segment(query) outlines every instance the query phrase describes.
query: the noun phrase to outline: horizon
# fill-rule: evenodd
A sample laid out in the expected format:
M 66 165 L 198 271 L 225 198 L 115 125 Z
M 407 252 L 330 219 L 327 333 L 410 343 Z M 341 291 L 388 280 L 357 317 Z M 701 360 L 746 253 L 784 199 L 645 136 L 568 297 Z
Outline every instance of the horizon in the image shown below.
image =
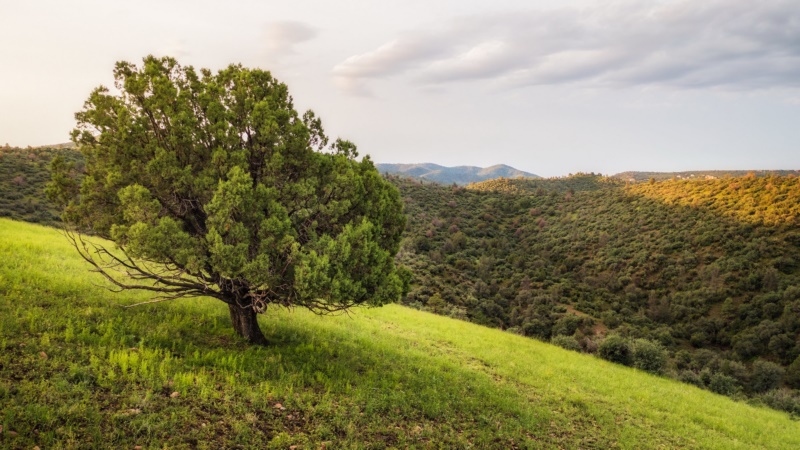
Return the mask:
M 49 0 L 0 5 L 0 38 L 19 45 L 0 47 L 0 56 L 8 69 L 0 77 L 0 97 L 5 111 L 0 119 L 0 141 L 16 146 L 39 146 L 66 140 L 84 100 L 97 85 L 113 86 L 112 69 L 117 60 L 139 63 L 147 54 L 175 56 L 181 64 L 218 70 L 232 63 L 267 69 L 289 86 L 298 110 L 315 109 L 331 137 L 349 138 L 376 161 L 431 161 L 444 166 L 466 165 L 485 167 L 498 162 L 546 177 L 579 172 L 617 173 L 640 167 L 667 172 L 709 170 L 791 170 L 800 167 L 800 126 L 800 82 L 800 10 L 787 0 L 767 0 L 756 7 L 744 0 L 716 0 L 699 4 L 686 0 L 665 0 L 644 3 L 627 0 L 599 5 L 588 0 L 504 0 L 488 5 L 478 1 L 399 2 L 376 5 L 349 0 L 334 5 L 307 0 L 281 5 L 265 5 L 253 0 L 239 0 L 232 6 L 190 2 L 111 4 L 83 0 L 66 4 Z
M 430 164 L 450 169 L 459 168 L 470 168 L 487 169 L 498 166 L 502 166 L 521 171 L 543 178 L 560 178 L 580 174 L 593 174 L 611 177 L 630 172 L 635 173 L 657 173 L 661 174 L 674 173 L 703 172 L 761 172 L 792 171 L 799 172 L 800 168 L 746 168 L 742 169 L 720 168 L 707 168 L 680 170 L 645 170 L 639 169 L 623 170 L 612 173 L 607 173 L 589 170 L 590 171 L 577 171 L 554 175 L 542 175 L 532 170 L 525 169 L 509 163 L 498 163 L 481 166 L 467 164 L 447 165 L 429 161 L 419 162 L 388 162 L 373 160 L 374 165 L 423 165 Z M 19 148 L 23 149 L 30 148 L 34 149 L 39 148 L 53 148 L 74 145 L 70 142 L 63 142 L 63 143 L 40 145 L 37 146 L 27 145 L 22 146 L 7 143 L 3 144 L 13 148 Z M 371 155 L 364 155 L 372 157 Z

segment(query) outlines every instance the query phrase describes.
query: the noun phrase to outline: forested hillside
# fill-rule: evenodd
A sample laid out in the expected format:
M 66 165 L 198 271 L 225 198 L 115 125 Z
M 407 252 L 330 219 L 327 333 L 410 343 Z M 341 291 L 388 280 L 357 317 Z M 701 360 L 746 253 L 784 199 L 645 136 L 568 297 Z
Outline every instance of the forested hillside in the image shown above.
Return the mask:
M 678 378 L 725 394 L 770 392 L 796 407 L 790 391 L 771 391 L 780 386 L 800 388 L 800 264 L 800 231 L 796 224 L 800 179 L 787 177 L 745 178 L 709 182 L 679 181 L 629 186 L 597 175 L 580 175 L 554 180 L 495 180 L 463 188 L 422 185 L 410 180 L 393 179 L 404 197 L 410 222 L 400 260 L 414 271 L 415 282 L 406 304 L 543 339 Z M 650 365 L 636 359 L 637 344 L 642 358 L 649 352 L 657 361 Z
M 633 171 L 622 172 L 612 176 L 623 181 L 648 181 L 652 179 L 656 181 L 661 181 L 675 179 L 696 180 L 743 177 L 748 176 L 762 177 L 771 176 L 777 176 L 800 175 L 800 170 L 708 170 L 704 171 L 657 172 Z
M 52 159 L 57 155 L 62 155 L 66 160 L 78 162 L 82 160 L 82 156 L 76 150 L 59 146 L 53 146 L 61 148 L 36 148 L 24 149 L 13 147 L 0 147 L 0 217 L 8 217 L 35 223 L 52 224 L 59 222 L 58 212 L 45 198 L 44 192 L 45 184 L 50 178 L 49 166 Z

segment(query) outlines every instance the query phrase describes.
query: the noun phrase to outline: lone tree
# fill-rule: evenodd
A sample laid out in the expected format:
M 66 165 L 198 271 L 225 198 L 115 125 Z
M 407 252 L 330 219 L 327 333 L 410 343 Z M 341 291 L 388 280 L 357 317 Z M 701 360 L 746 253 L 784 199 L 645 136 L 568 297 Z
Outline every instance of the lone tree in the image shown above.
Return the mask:
M 358 161 L 355 144 L 340 139 L 329 145 L 320 121 L 310 110 L 300 117 L 286 87 L 266 71 L 233 65 L 216 73 L 179 65 L 175 59 L 147 56 L 142 67 L 119 61 L 113 70 L 118 95 L 101 86 L 95 89 L 76 116 L 77 126 L 71 137 L 86 157 L 85 172 L 79 182 L 73 166 L 57 158 L 48 194 L 63 206 L 67 234 L 83 257 L 119 289 L 144 289 L 158 294 L 151 302 L 190 296 L 209 296 L 227 303 L 235 332 L 255 344 L 266 344 L 256 318 L 271 305 L 304 307 L 319 313 L 339 311 L 361 304 L 378 306 L 399 298 L 405 284 L 393 261 L 405 223 L 398 191 L 381 177 L 368 157 Z M 107 249 L 81 236 L 87 232 L 113 240 L 118 248 Z

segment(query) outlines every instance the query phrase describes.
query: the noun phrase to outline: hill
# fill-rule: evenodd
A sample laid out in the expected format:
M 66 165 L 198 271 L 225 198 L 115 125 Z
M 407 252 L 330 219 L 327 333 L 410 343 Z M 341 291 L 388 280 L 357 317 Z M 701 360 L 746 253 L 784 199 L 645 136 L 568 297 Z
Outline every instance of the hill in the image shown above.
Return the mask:
M 640 339 L 664 348 L 668 359 L 660 372 L 728 395 L 787 396 L 772 403 L 800 413 L 800 392 L 773 390 L 781 386 L 800 388 L 800 266 L 796 256 L 800 251 L 800 231 L 797 227 L 800 179 L 787 177 L 646 183 L 626 187 L 624 183 L 592 174 L 549 180 L 494 180 L 463 188 L 423 185 L 410 180 L 394 179 L 403 196 L 410 219 L 399 260 L 414 272 L 413 288 L 404 302 L 408 305 L 558 343 L 590 353 L 599 353 L 608 335 L 619 335 L 630 343 Z
M 613 342 L 631 355 L 617 360 L 732 396 L 746 396 L 800 415 L 800 320 L 800 229 L 798 225 L 800 178 L 775 176 L 631 183 L 592 173 L 547 179 L 495 179 L 462 187 L 416 182 L 408 178 L 388 176 L 400 189 L 410 218 L 398 260 L 414 272 L 413 285 L 404 305 L 507 330 L 612 359 L 607 350 Z M 0 159 L 0 170 L 33 172 L 31 201 L 46 205 L 41 195 L 47 170 L 46 159 L 19 149 L 14 158 Z M 24 214 L 28 208 L 38 214 L 42 210 L 10 197 L 18 192 L 12 187 L 0 192 L 10 217 L 34 220 Z M 655 358 L 633 357 L 637 345 Z M 72 150 L 71 156 L 80 165 L 80 154 Z
M 44 191 L 45 185 L 50 179 L 49 165 L 51 160 L 57 155 L 61 155 L 70 161 L 81 163 L 82 155 L 77 151 L 64 144 L 56 148 L 47 147 L 24 149 L 12 147 L 0 147 L 0 217 L 9 217 L 36 223 L 54 224 L 59 222 L 59 213 L 45 198 Z
M 319 317 L 303 311 L 275 310 L 260 318 L 273 346 L 251 347 L 236 339 L 227 323 L 227 309 L 217 301 L 194 299 L 124 309 L 118 306 L 147 299 L 136 293 L 112 294 L 95 285 L 103 280 L 89 271 L 63 237 L 54 229 L 0 219 L 0 401 L 2 405 L 0 448 L 131 448 L 138 445 L 148 448 L 344 448 L 418 447 L 423 448 L 800 448 L 800 423 L 779 412 L 738 402 L 689 386 L 511 334 L 398 306 L 357 310 L 350 316 Z
M 522 179 L 498 178 L 470 184 L 466 187 L 472 191 L 480 191 L 490 193 L 525 195 L 542 195 L 548 192 L 568 193 L 573 194 L 578 191 L 592 191 L 623 186 L 619 179 L 592 174 L 579 173 L 563 177 L 531 179 Z
M 400 175 L 412 178 L 444 184 L 452 184 L 463 185 L 501 177 L 510 178 L 539 178 L 538 175 L 518 170 L 506 165 L 496 165 L 486 168 L 467 166 L 447 167 L 429 163 L 422 164 L 376 164 L 377 169 L 384 174 Z
M 680 180 L 710 180 L 714 179 L 744 177 L 750 175 L 758 177 L 773 176 L 787 176 L 789 175 L 800 176 L 800 170 L 709 170 L 705 171 L 660 172 L 632 171 L 623 172 L 613 175 L 613 177 L 624 181 L 640 182 L 652 180 L 661 181 L 673 179 Z

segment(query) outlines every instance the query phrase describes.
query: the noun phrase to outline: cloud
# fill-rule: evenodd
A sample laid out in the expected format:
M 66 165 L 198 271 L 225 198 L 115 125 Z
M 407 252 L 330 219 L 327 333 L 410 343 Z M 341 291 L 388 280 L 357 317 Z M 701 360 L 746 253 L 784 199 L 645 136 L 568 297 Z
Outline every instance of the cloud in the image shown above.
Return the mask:
M 276 59 L 285 56 L 296 53 L 295 48 L 298 44 L 311 40 L 316 37 L 318 33 L 316 29 L 300 22 L 292 21 L 279 21 L 267 24 L 263 32 L 264 46 L 265 50 L 268 56 Z
M 404 34 L 376 49 L 349 57 L 334 67 L 333 73 L 340 87 L 355 93 L 367 93 L 371 81 L 401 76 L 427 88 L 463 81 L 486 80 L 502 87 L 562 84 L 570 83 L 590 87 L 662 86 L 682 89 L 709 88 L 736 90 L 800 87 L 800 9 L 793 0 L 708 0 L 700 2 L 691 0 L 668 0 L 656 2 L 621 2 L 580 9 L 563 8 L 455 18 L 441 29 L 421 29 Z

